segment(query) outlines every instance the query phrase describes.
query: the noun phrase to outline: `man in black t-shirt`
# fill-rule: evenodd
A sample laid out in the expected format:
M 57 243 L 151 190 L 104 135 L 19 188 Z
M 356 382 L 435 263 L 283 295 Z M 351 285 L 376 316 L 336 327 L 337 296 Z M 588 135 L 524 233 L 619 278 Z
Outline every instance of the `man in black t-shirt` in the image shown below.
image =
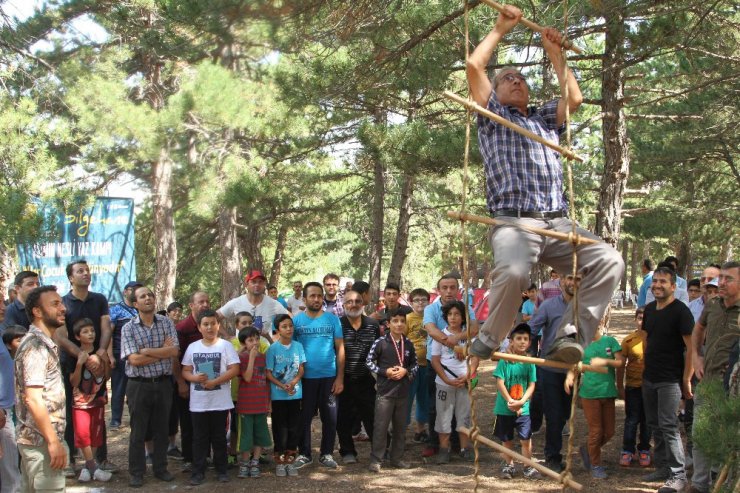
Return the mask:
M 388 329 L 388 324 L 391 317 L 396 313 L 407 315 L 413 311 L 411 307 L 400 303 L 400 288 L 398 284 L 393 282 L 388 282 L 385 287 L 383 294 L 385 301 L 385 307 L 384 309 L 373 314 L 372 317 L 378 319 L 381 329 L 381 334 L 385 334 Z
M 373 344 L 380 336 L 380 329 L 377 321 L 363 314 L 363 302 L 360 293 L 351 290 L 344 293 L 344 315 L 340 319 L 343 333 L 345 349 L 344 390 L 338 397 L 337 431 L 343 463 L 348 465 L 357 461 L 357 453 L 353 440 L 353 431 L 357 418 L 361 420 L 367 434 L 372 438 L 375 403 L 375 380 L 366 365 L 367 356 Z
M 692 398 L 690 378 L 692 374 L 691 357 L 691 335 L 693 327 L 693 317 L 687 306 L 675 298 L 676 284 L 676 273 L 667 267 L 660 267 L 654 271 L 651 287 L 655 300 L 646 305 L 643 320 L 643 328 L 647 333 L 647 344 L 642 388 L 644 404 L 648 425 L 652 431 L 655 444 L 654 453 L 655 471 L 646 477 L 646 481 L 666 481 L 659 491 L 666 493 L 685 490 L 687 486 L 683 447 L 680 435 L 677 413 L 682 394 L 686 398 Z

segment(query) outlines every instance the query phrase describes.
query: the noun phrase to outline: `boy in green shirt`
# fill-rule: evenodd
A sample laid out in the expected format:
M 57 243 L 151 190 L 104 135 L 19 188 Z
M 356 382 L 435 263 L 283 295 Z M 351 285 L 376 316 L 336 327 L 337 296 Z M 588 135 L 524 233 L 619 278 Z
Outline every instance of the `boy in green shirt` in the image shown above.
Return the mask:
M 529 401 L 534 391 L 536 379 L 536 369 L 534 364 L 499 360 L 493 375 L 496 379 L 497 389 L 497 397 L 494 410 L 496 420 L 494 435 L 500 439 L 506 448 L 514 450 L 514 431 L 519 437 L 523 455 L 531 460 L 531 438 L 532 432 L 529 411 Z M 531 329 L 527 324 L 523 323 L 516 326 L 509 335 L 510 342 L 508 352 L 526 357 L 531 340 Z M 511 479 L 516 473 L 513 458 L 502 453 L 505 463 L 502 469 L 502 478 Z M 523 470 L 524 477 L 530 479 L 537 479 L 541 477 L 539 472 L 529 465 Z

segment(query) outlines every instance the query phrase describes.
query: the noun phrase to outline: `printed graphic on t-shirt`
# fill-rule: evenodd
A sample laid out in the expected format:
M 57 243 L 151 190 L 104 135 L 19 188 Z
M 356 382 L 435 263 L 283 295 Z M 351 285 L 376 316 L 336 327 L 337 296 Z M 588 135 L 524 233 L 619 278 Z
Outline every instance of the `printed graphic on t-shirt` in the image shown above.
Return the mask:
M 260 315 L 256 315 L 254 318 L 253 325 L 252 323 L 253 326 L 261 331 L 263 328 L 263 317 Z
M 507 390 L 509 394 L 512 399 L 517 400 L 522 399 L 524 392 L 523 385 L 518 383 L 513 385 Z
M 220 375 L 222 353 L 213 353 L 193 353 L 193 364 L 196 374 L 202 373 L 207 375 L 208 380 L 212 380 L 216 378 Z M 194 388 L 198 391 L 213 391 L 221 389 L 221 385 L 208 389 L 204 388 L 200 383 L 196 383 Z
M 273 372 L 273 376 L 282 383 L 287 383 L 293 380 L 297 376 L 300 366 L 300 357 L 298 353 L 291 354 L 275 354 L 275 368 Z

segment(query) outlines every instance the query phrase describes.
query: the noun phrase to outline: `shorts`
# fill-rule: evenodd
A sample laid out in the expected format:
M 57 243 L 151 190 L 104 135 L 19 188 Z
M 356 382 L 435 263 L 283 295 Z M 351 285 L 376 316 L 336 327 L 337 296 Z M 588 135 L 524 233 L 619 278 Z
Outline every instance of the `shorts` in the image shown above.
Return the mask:
M 21 491 L 28 492 L 44 491 L 45 492 L 64 492 L 66 481 L 63 470 L 56 470 L 51 468 L 51 459 L 46 444 L 38 447 L 19 444 L 18 449 L 21 459 Z M 68 451 L 66 442 L 62 441 L 63 448 Z
M 511 415 L 496 415 L 496 422 L 494 430 L 494 436 L 498 438 L 503 442 L 513 441 L 514 436 L 515 429 L 520 440 L 529 440 L 532 435 L 531 419 L 529 415 L 523 415 L 519 416 Z
M 453 416 L 455 417 L 458 426 L 471 427 L 470 415 L 471 411 L 471 405 L 466 387 L 458 388 L 436 383 L 436 419 L 434 428 L 437 433 L 452 433 L 451 425 Z
M 74 444 L 76 448 L 90 447 L 97 448 L 103 446 L 103 433 L 105 424 L 104 417 L 105 408 L 101 406 L 92 408 L 84 409 L 73 408 L 72 412 L 74 431 Z
M 250 452 L 256 446 L 266 448 L 272 446 L 272 443 L 267 423 L 267 414 L 239 414 L 238 447 L 238 452 Z

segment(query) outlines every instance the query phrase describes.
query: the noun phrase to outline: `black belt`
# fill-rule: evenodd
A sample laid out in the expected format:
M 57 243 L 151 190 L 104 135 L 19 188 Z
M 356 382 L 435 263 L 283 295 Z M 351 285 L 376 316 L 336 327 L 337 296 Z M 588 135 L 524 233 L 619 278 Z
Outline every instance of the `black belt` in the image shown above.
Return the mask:
M 524 211 L 509 209 L 502 209 L 494 212 L 493 217 L 513 217 L 522 218 L 545 219 L 551 219 L 567 217 L 566 211 L 549 211 L 545 212 L 535 211 Z
M 171 375 L 161 375 L 163 376 L 153 377 L 130 377 L 127 379 L 132 380 L 137 382 L 150 383 L 155 383 L 170 379 Z

